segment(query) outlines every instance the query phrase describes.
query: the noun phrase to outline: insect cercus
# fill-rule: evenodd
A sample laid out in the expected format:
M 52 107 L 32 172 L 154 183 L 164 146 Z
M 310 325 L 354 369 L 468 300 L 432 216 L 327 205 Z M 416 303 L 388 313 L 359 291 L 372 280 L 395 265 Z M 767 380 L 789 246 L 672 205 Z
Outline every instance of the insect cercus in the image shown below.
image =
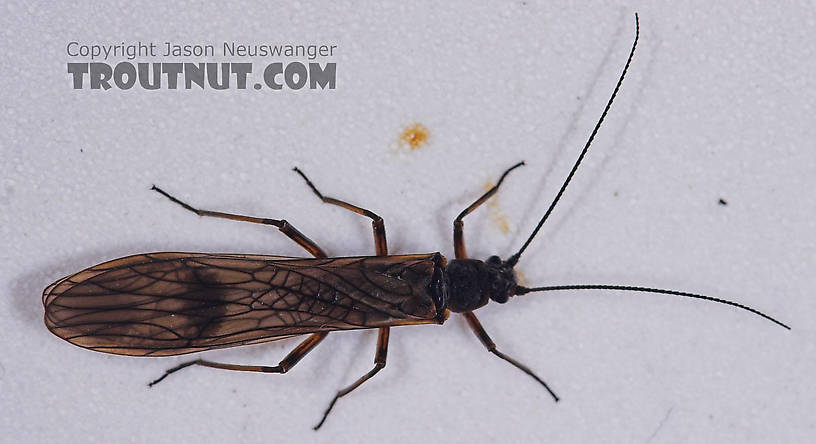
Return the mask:
M 385 367 L 391 326 L 444 323 L 451 312 L 461 314 L 487 350 L 531 376 L 558 402 L 558 396 L 528 367 L 499 351 L 473 312 L 491 301 L 503 304 L 514 296 L 535 292 L 566 290 L 622 290 L 682 296 L 726 304 L 750 311 L 788 329 L 788 326 L 752 308 L 731 301 L 685 292 L 645 287 L 610 285 L 570 285 L 525 287 L 518 284 L 513 269 L 555 207 L 581 163 L 620 88 L 635 51 L 639 34 L 639 22 L 636 14 L 636 34 L 629 56 L 614 90 L 581 153 L 545 214 L 520 249 L 505 261 L 494 255 L 484 261 L 467 257 L 463 232 L 463 219 L 494 195 L 508 174 L 525 163 L 520 162 L 505 170 L 496 184 L 458 215 L 453 225 L 455 259 L 449 261 L 439 253 L 389 255 L 383 218 L 366 209 L 322 194 L 300 169 L 294 169 L 323 202 L 341 207 L 372 219 L 376 256 L 332 257 L 286 221 L 196 209 L 155 186 L 152 189 L 195 214 L 275 226 L 315 258 L 300 258 L 259 255 L 161 252 L 135 255 L 105 262 L 59 280 L 44 290 L 45 324 L 54 334 L 78 346 L 106 353 L 135 356 L 170 356 L 264 342 L 300 335 L 309 335 L 275 366 L 237 365 L 196 359 L 167 370 L 152 386 L 174 372 L 193 365 L 230 370 L 275 373 L 286 373 L 332 331 L 375 328 L 379 330 L 373 369 L 336 394 L 314 429 L 319 429 L 338 400 L 360 386 Z

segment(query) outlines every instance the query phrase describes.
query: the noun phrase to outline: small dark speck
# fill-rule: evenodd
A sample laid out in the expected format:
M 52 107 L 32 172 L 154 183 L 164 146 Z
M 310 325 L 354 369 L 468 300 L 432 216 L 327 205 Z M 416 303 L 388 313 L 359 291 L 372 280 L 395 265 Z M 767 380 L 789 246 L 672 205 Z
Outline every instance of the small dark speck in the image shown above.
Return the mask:
M 81 147 L 80 149 L 80 152 L 83 153 L 84 153 L 84 151 Z
M 718 201 L 719 204 L 723 206 L 726 206 L 728 204 L 727 201 L 722 198 L 721 197 Z
M 618 191 L 614 191 L 613 195 L 614 197 L 618 197 L 619 196 L 619 192 Z

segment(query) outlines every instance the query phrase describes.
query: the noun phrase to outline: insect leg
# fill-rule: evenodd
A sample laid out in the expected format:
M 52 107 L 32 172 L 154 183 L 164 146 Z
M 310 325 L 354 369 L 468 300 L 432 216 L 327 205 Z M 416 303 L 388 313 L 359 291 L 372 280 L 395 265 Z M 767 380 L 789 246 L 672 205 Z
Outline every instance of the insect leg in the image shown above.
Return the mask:
M 327 197 L 320 193 L 316 187 L 299 168 L 295 167 L 292 170 L 300 175 L 315 194 L 325 203 L 336 205 L 356 213 L 372 219 L 372 224 L 376 253 L 379 257 L 387 255 L 387 248 L 386 235 L 383 218 L 371 211 L 331 197 Z
M 159 193 L 188 210 L 202 217 L 213 217 L 275 226 L 284 234 L 305 249 L 311 254 L 316 257 L 321 258 L 327 257 L 326 253 L 310 239 L 285 220 L 262 218 L 239 215 L 213 211 L 197 209 L 178 199 L 153 184 L 151 189 Z
M 227 364 L 204 360 L 200 359 L 186 362 L 165 371 L 164 375 L 148 384 L 151 387 L 164 379 L 171 374 L 193 365 L 199 365 L 208 367 L 228 370 L 270 373 L 285 373 L 301 360 L 304 356 L 321 342 L 328 335 L 328 331 L 311 334 L 311 335 L 297 346 L 276 366 L 265 366 L 243 365 Z
M 526 366 L 512 358 L 500 352 L 475 315 L 471 311 L 463 314 L 469 326 L 487 349 L 490 352 L 521 370 L 530 376 L 542 385 L 550 394 L 556 402 L 560 399 L 549 387 L 545 382 Z
M 458 259 L 462 259 L 467 258 L 466 247 L 465 248 L 463 229 L 463 218 L 474 210 L 496 193 L 506 176 L 513 170 L 525 164 L 523 161 L 512 166 L 503 173 L 496 185 L 491 188 L 458 215 L 454 222 L 454 243 L 455 257 Z
M 386 366 L 386 362 L 389 334 L 389 327 L 381 327 L 379 331 L 377 347 L 374 360 L 375 364 L 374 368 L 352 384 L 338 392 L 332 400 L 324 413 L 322 418 L 318 424 L 314 426 L 314 430 L 318 430 L 322 426 L 338 399 L 348 394 L 357 388 L 377 373 Z

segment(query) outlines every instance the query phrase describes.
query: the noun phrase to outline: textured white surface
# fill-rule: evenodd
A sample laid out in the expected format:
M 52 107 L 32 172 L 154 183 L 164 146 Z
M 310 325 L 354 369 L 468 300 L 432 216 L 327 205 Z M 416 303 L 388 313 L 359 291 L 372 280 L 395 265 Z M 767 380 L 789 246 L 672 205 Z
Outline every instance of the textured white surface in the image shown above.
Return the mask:
M 809 442 L 816 435 L 814 373 L 816 369 L 816 272 L 814 77 L 816 15 L 807 1 L 785 7 L 767 2 L 725 4 L 628 2 L 580 7 L 531 2 L 492 2 L 474 9 L 467 1 L 311 6 L 305 3 L 162 6 L 88 3 L 72 7 L 5 2 L 0 18 L 3 40 L 0 135 L 0 295 L 0 429 L 8 442 L 483 442 Z M 557 405 L 526 376 L 487 353 L 457 317 L 441 327 L 408 327 L 393 330 L 387 370 L 342 401 L 319 434 L 310 430 L 334 392 L 370 368 L 376 335 L 373 331 L 333 334 L 289 375 L 277 376 L 189 368 L 149 391 L 144 384 L 184 358 L 138 359 L 91 353 L 58 340 L 42 326 L 41 290 L 59 277 L 108 259 L 139 252 L 169 250 L 303 254 L 277 231 L 228 221 L 199 219 L 147 190 L 153 182 L 201 207 L 288 219 L 334 255 L 371 254 L 370 224 L 364 219 L 318 202 L 290 169 L 300 165 L 324 192 L 365 206 L 386 217 L 391 252 L 441 251 L 451 257 L 451 219 L 506 167 L 523 158 L 529 165 L 510 176 L 494 207 L 481 209 L 465 221 L 469 252 L 475 257 L 511 254 L 529 233 L 568 171 L 612 89 L 632 41 L 634 11 L 641 13 L 641 43 L 621 94 L 564 200 L 518 267 L 530 284 L 587 283 L 639 284 L 706 293 L 751 305 L 793 325 L 791 333 L 749 314 L 715 304 L 658 296 L 591 292 L 530 295 L 479 310 L 482 321 L 500 347 L 541 374 L 564 399 Z M 67 41 L 104 41 L 156 40 L 337 43 L 338 87 L 334 92 L 179 91 L 73 91 L 65 70 Z M 289 341 L 208 353 L 207 358 L 234 363 L 274 364 L 297 342 Z M 414 152 L 396 149 L 400 128 L 419 121 L 432 132 L 429 146 Z M 490 217 L 498 210 L 508 218 L 510 233 L 502 233 Z

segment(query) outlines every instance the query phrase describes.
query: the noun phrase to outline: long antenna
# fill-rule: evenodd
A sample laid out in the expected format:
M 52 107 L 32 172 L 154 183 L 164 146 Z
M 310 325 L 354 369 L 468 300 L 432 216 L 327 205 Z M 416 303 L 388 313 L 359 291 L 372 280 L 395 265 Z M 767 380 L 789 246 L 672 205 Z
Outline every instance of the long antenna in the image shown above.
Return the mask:
M 693 298 L 715 302 L 736 307 L 750 312 L 760 316 L 780 326 L 790 330 L 789 326 L 755 309 L 735 302 L 703 295 L 672 290 L 633 286 L 607 285 L 599 285 L 591 284 L 589 285 L 570 285 L 550 286 L 529 288 L 520 286 L 516 287 L 516 295 L 522 295 L 531 292 L 537 292 L 567 290 L 615 290 L 641 292 L 663 294 Z
M 563 194 L 586 154 L 610 108 L 621 86 L 631 62 L 636 48 L 639 36 L 639 20 L 637 12 L 635 15 L 636 23 L 636 33 L 634 41 L 626 63 L 615 88 L 603 111 L 602 115 L 596 124 L 581 153 L 570 172 L 550 206 L 530 236 L 523 245 L 520 250 L 508 258 L 506 264 L 512 267 L 517 263 L 521 255 L 537 234 L 550 215 Z

